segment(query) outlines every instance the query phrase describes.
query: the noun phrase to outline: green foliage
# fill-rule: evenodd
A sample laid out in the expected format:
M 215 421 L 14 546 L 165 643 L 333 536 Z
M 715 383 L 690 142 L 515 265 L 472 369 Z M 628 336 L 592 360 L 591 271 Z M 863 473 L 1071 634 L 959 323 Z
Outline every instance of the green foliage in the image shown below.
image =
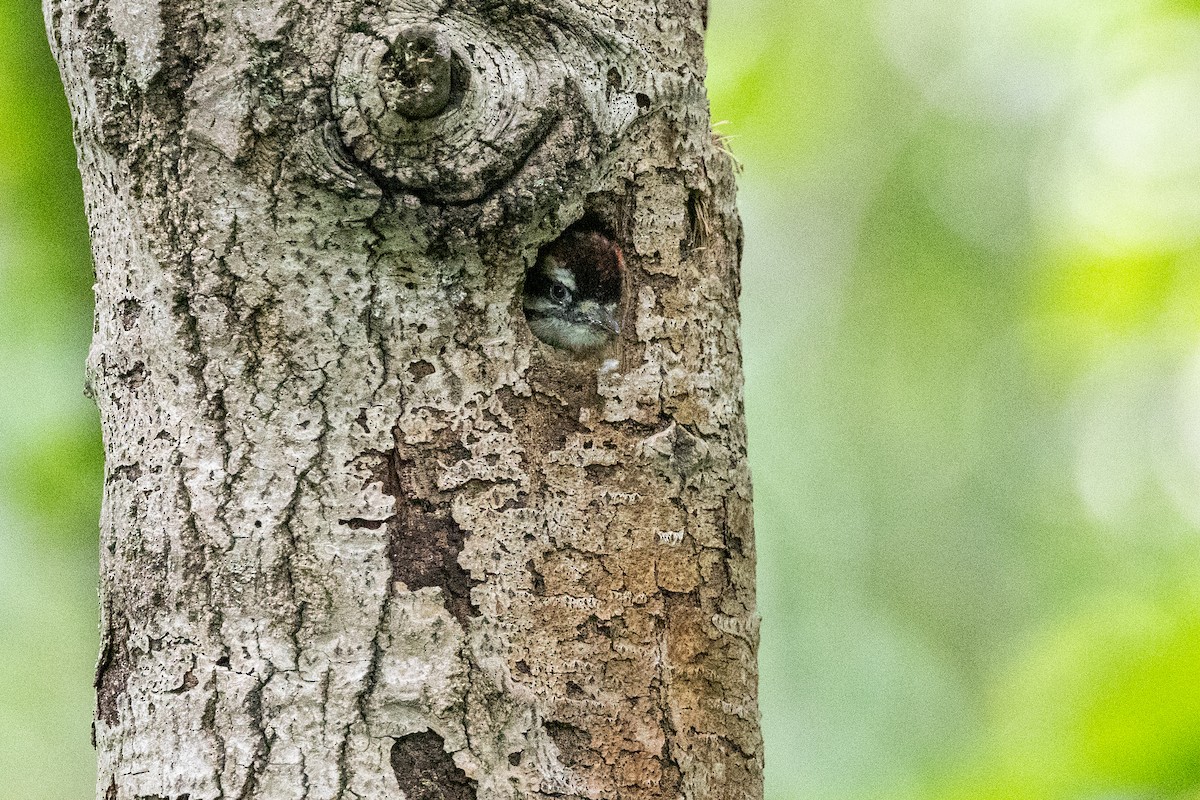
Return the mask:
M 844 4 L 755 0 L 714 3 L 710 24 L 710 85 L 714 116 L 740 162 L 747 241 L 743 302 L 764 637 L 762 683 L 769 798 L 955 798 L 1180 798 L 1200 795 L 1200 705 L 1192 676 L 1200 672 L 1196 603 L 1200 589 L 1200 347 L 1200 15 L 1192 2 L 894 0 Z
M 94 756 L 90 747 L 91 680 L 97 649 L 95 579 L 101 459 L 97 413 L 83 395 L 83 363 L 91 330 L 91 263 L 67 108 L 36 3 L 0 0 L 0 373 L 0 556 L 0 741 L 0 796 L 36 800 L 86 796 L 94 791 Z

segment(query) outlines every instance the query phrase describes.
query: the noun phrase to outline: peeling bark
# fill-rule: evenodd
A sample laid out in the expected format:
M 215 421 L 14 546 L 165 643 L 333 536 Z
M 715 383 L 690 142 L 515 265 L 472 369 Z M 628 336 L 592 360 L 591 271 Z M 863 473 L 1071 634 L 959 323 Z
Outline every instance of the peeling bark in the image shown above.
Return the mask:
M 96 264 L 96 327 L 88 379 L 101 410 L 107 458 L 101 541 L 102 651 L 97 671 L 98 798 L 449 798 L 761 798 L 751 506 L 743 424 L 737 305 L 740 238 L 730 160 L 710 134 L 703 84 L 704 1 L 688 0 L 343 3 L 170 0 L 46 0 L 47 21 L 73 110 Z M 521 312 L 521 282 L 540 250 L 579 219 L 595 220 L 618 241 L 626 260 L 624 333 L 609 352 L 575 359 L 534 339 Z

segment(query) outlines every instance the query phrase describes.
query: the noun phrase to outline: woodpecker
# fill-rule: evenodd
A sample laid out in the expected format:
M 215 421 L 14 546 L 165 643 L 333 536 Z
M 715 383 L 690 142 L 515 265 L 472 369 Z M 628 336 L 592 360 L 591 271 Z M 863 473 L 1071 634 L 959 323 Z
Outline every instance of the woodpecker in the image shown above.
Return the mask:
M 619 312 L 624 264 L 620 248 L 605 234 L 589 229 L 569 229 L 543 250 L 525 280 L 523 306 L 531 330 L 542 342 L 577 355 L 586 355 L 600 350 L 612 342 L 620 331 Z

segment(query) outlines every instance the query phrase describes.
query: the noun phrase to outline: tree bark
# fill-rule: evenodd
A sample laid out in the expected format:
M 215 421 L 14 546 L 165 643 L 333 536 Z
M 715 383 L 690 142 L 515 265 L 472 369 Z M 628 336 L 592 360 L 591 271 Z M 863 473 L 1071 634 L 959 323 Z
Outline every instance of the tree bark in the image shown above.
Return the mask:
M 107 461 L 101 532 L 102 651 L 97 671 L 98 796 L 106 800 L 236 798 L 760 798 L 762 761 L 756 702 L 754 556 L 742 405 L 737 305 L 740 238 L 730 160 L 710 132 L 704 83 L 702 0 L 502 0 L 468 3 L 199 0 L 46 0 L 48 26 L 72 107 L 95 255 L 97 307 L 88 381 L 101 409 Z M 609 232 L 625 252 L 625 328 L 614 349 L 597 357 L 572 357 L 533 338 L 522 313 L 521 282 L 540 250 L 579 219 Z

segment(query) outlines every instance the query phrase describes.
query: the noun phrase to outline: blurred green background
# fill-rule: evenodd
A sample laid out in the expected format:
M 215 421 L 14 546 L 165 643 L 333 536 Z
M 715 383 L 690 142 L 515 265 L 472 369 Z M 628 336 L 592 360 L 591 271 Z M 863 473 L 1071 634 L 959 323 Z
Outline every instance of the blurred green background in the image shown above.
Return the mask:
M 1200 798 L 1200 2 L 1190 0 L 712 0 L 709 53 L 714 120 L 742 165 L 741 201 L 747 232 L 743 306 L 763 623 L 762 690 L 769 800 L 1135 800 Z M 35 3 L 0 0 L 0 735 L 0 798 L 60 800 L 92 793 L 91 676 L 96 650 L 95 549 L 101 466 L 96 412 L 81 392 L 90 329 L 90 262 L 67 113 Z

